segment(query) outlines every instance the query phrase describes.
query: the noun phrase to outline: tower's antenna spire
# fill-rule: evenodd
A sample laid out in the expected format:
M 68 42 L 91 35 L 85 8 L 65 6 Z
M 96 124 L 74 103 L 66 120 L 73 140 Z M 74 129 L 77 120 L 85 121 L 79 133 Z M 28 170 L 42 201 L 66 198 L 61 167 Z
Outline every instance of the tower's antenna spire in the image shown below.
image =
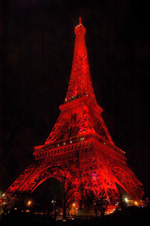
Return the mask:
M 81 21 L 82 17 L 79 17 L 79 25 L 83 24 L 82 23 Z

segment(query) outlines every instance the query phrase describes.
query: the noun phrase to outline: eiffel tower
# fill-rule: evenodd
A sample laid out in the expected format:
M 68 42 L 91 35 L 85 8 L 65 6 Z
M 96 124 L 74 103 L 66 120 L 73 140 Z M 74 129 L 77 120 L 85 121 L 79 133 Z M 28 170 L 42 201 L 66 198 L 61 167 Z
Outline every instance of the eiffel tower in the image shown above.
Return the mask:
M 92 84 L 89 67 L 88 58 L 85 41 L 86 30 L 79 17 L 79 23 L 75 28 L 75 41 L 73 61 L 69 84 L 66 96 L 63 104 L 59 106 L 60 114 L 52 130 L 45 143 L 40 146 L 34 147 L 34 160 L 14 182 L 7 190 L 5 194 L 8 195 L 15 200 L 18 193 L 22 193 L 27 192 L 31 193 L 43 182 L 50 178 L 57 178 L 62 184 L 65 177 L 65 190 L 71 182 L 71 188 L 69 191 L 68 200 L 73 202 L 75 201 L 83 205 L 84 201 L 91 191 L 97 197 L 100 193 L 105 192 L 107 199 L 112 200 L 112 194 L 118 194 L 118 190 L 117 185 L 121 186 L 128 194 L 130 198 L 139 202 L 140 204 L 143 194 L 144 194 L 141 182 L 137 179 L 135 175 L 128 166 L 126 160 L 126 153 L 115 145 L 101 115 L 103 110 L 97 103 Z

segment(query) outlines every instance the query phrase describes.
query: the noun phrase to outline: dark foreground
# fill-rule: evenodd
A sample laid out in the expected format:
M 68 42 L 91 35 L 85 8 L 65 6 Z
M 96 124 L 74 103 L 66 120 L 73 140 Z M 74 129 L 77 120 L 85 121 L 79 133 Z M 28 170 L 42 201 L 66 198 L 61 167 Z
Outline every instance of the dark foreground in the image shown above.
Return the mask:
M 57 220 L 57 221 L 48 215 L 42 215 L 28 214 L 21 214 L 17 212 L 13 212 L 6 215 L 2 215 L 0 221 L 0 226 L 7 226 L 11 225 L 20 226 L 31 226 L 29 225 L 36 226 L 46 226 L 50 225 L 59 226 L 85 226 L 83 225 L 90 226 L 100 225 L 103 226 L 115 226 L 125 226 L 129 225 L 128 226 L 132 225 L 137 226 L 149 225 L 150 221 L 150 209 L 149 207 L 139 208 L 135 207 L 131 207 L 129 208 L 122 210 L 124 211 L 120 211 L 113 213 L 113 214 L 102 217 L 89 219 L 79 219 L 77 218 L 73 220 L 69 218 L 66 222 L 62 222 L 62 220 Z

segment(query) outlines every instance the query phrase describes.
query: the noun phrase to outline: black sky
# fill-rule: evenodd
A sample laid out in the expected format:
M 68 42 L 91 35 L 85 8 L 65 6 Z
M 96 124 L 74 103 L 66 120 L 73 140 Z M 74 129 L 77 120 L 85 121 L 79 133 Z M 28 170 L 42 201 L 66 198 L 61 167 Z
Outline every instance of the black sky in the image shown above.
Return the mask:
M 0 189 L 4 190 L 10 185 L 32 160 L 33 147 L 44 143 L 50 132 L 59 114 L 58 106 L 63 103 L 66 93 L 70 74 L 73 54 L 74 42 L 74 28 L 78 23 L 78 17 L 82 16 L 82 22 L 87 31 L 86 40 L 88 54 L 91 74 L 93 85 L 98 103 L 104 110 L 103 117 L 115 144 L 126 152 L 129 166 L 143 183 L 146 190 L 150 190 L 150 146 L 149 142 L 150 134 L 149 82 L 150 66 L 150 42 L 149 11 L 145 1 L 126 0 L 122 1 L 118 0 L 114 1 L 109 0 L 93 1 L 88 0 L 84 1 L 54 0 L 10 0 L 1 2 L 2 21 L 1 24 L 1 59 L 2 66 L 1 73 L 1 85 L 0 102 L 1 114 L 0 116 L 1 138 L 0 173 Z

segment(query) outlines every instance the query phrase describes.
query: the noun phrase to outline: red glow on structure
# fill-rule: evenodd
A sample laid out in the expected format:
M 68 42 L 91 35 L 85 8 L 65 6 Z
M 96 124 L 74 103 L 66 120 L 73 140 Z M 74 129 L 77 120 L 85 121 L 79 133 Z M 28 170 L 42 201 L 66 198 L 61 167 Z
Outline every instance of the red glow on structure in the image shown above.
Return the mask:
M 91 78 L 90 73 L 88 59 L 85 41 L 85 36 L 86 30 L 82 24 L 81 22 L 81 18 L 80 17 L 79 23 L 80 24 L 75 27 L 76 40 L 75 41 L 74 54 L 72 68 L 71 73 L 70 80 L 66 97 L 65 99 L 66 101 L 67 102 L 75 98 L 81 97 L 86 95 L 87 96 L 94 102 L 96 102 L 96 100 L 93 87 L 92 86 Z
M 142 185 L 127 165 L 126 160 L 125 152 L 118 148 L 114 143 L 110 135 L 102 117 L 101 114 L 103 110 L 97 103 L 92 85 L 88 61 L 88 57 L 86 48 L 85 39 L 86 30 L 82 24 L 80 19 L 79 25 L 75 27 L 75 32 L 76 36 L 75 43 L 73 60 L 70 80 L 64 104 L 60 105 L 60 114 L 51 132 L 44 145 L 39 146 L 34 148 L 34 154 L 35 160 L 17 179 L 8 189 L 6 193 L 16 199 L 17 192 L 32 192 L 43 182 L 49 178 L 54 177 L 63 183 L 65 177 L 65 190 L 70 184 L 71 188 L 70 193 L 74 195 L 68 195 L 72 202 L 80 203 L 83 197 L 83 201 L 92 192 L 99 201 L 103 193 L 105 194 L 108 201 L 114 206 L 117 201 L 117 196 L 118 192 L 116 184 L 119 184 L 130 196 L 134 200 L 138 200 L 139 202 L 143 195 Z

